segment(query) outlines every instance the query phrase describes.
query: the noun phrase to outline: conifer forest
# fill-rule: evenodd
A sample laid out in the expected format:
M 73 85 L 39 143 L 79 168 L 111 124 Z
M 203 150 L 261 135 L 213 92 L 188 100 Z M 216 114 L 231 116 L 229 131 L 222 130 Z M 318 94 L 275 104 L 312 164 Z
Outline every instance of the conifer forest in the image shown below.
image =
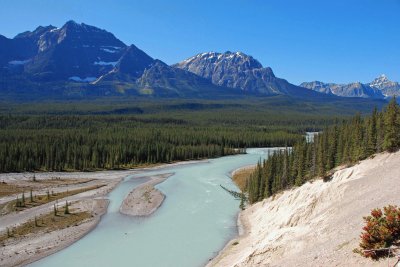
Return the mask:
M 315 136 L 313 142 L 307 142 L 305 138 L 296 142 L 292 148 L 282 149 L 272 155 L 265 161 L 259 162 L 254 172 L 249 179 L 247 185 L 248 198 L 250 203 L 256 202 L 273 195 L 278 192 L 295 186 L 299 186 L 309 180 L 320 177 L 326 180 L 330 180 L 331 170 L 339 165 L 348 164 L 353 164 L 374 154 L 385 151 L 393 152 L 400 148 L 400 109 L 394 97 L 387 106 L 380 112 L 375 108 L 370 116 L 362 117 L 359 113 L 349 120 L 337 121 L 332 125 L 325 128 Z

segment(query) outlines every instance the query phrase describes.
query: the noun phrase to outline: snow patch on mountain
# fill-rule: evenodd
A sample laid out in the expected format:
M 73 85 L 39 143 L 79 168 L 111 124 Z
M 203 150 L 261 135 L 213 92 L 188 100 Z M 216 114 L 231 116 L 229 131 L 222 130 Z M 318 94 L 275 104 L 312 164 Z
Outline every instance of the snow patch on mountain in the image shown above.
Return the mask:
M 95 63 L 94 61 L 94 65 L 106 66 L 110 65 L 114 67 L 117 65 L 118 61 L 110 62 L 100 61 L 96 61 Z
M 384 73 L 377 78 L 372 81 L 369 85 L 369 86 L 374 87 L 380 89 L 382 89 L 388 86 L 393 86 L 394 82 L 390 81 Z
M 83 79 L 77 76 L 71 76 L 73 77 L 69 77 L 69 81 L 70 80 L 77 82 L 81 82 L 88 83 L 96 81 L 98 79 L 95 77 L 89 77 L 83 78 Z
M 23 65 L 29 62 L 31 60 L 29 59 L 25 60 L 13 60 L 9 62 L 7 62 L 11 65 Z
M 110 53 L 114 53 L 118 52 L 118 51 L 105 48 L 101 48 L 102 51 Z

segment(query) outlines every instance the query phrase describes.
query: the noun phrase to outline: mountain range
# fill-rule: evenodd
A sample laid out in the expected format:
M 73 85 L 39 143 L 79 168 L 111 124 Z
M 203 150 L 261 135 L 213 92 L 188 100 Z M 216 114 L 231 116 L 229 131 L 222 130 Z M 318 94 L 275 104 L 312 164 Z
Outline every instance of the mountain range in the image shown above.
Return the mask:
M 127 45 L 105 30 L 82 23 L 69 21 L 60 28 L 52 26 L 41 26 L 32 31 L 23 32 L 11 39 L 0 35 L 0 96 L 28 99 L 55 97 L 61 98 L 99 96 L 120 96 L 131 95 L 138 96 L 200 98 L 240 97 L 246 95 L 266 96 L 273 95 L 284 95 L 306 98 L 321 98 L 340 96 L 349 96 L 382 98 L 386 95 L 396 94 L 400 86 L 385 79 L 377 80 L 368 85 L 359 84 L 341 89 L 341 85 L 325 84 L 319 82 L 307 83 L 297 86 L 275 76 L 271 68 L 263 67 L 261 63 L 252 57 L 240 52 L 217 53 L 213 52 L 201 53 L 171 66 L 150 56 L 134 45 Z
M 373 80 L 372 82 L 365 84 L 358 82 L 351 83 L 347 84 L 325 83 L 319 81 L 307 82 L 300 84 L 300 86 L 314 91 L 330 95 L 334 95 L 344 97 L 356 97 L 369 98 L 382 99 L 400 95 L 400 84 L 397 82 L 393 82 L 388 79 L 383 73 L 382 75 Z

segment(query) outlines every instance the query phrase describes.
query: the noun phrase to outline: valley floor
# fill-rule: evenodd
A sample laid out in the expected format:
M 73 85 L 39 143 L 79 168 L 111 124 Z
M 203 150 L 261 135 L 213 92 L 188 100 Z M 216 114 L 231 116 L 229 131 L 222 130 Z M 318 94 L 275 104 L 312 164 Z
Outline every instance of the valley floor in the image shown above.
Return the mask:
M 353 252 L 358 246 L 363 225 L 363 216 L 368 216 L 372 208 L 381 208 L 389 204 L 398 205 L 400 201 L 399 175 L 400 171 L 400 152 L 391 154 L 387 153 L 379 154 L 352 167 L 337 170 L 329 183 L 318 180 L 306 183 L 302 186 L 282 193 L 251 206 L 240 214 L 239 220 L 244 229 L 244 234 L 228 243 L 222 252 L 206 266 L 233 266 L 237 267 L 262 266 L 378 266 L 387 265 L 387 261 L 374 262 Z M 393 258 L 389 260 L 392 267 L 396 260 Z

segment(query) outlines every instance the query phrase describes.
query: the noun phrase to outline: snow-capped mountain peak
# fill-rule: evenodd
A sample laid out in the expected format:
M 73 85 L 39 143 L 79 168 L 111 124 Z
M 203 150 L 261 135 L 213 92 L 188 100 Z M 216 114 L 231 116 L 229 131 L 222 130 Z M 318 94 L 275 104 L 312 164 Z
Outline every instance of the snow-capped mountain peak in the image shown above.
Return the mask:
M 394 86 L 395 84 L 395 83 L 389 80 L 385 74 L 383 74 L 373 80 L 369 85 L 370 86 L 375 88 L 382 89 L 388 87 Z

